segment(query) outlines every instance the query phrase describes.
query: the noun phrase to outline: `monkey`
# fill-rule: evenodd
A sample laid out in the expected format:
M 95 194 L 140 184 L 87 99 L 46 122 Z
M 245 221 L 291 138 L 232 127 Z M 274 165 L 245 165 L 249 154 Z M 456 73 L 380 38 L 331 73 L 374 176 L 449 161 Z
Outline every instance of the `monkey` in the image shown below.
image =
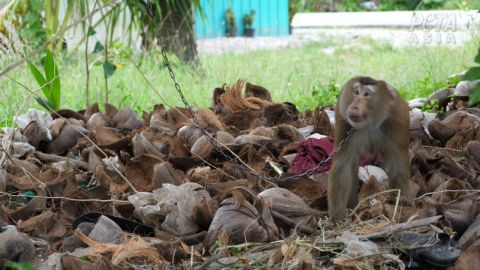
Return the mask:
M 346 208 L 352 209 L 356 206 L 358 199 L 358 172 L 360 157 L 364 155 L 370 155 L 379 156 L 383 159 L 384 167 L 389 177 L 388 183 L 390 188 L 397 188 L 401 190 L 402 196 L 409 197 L 410 192 L 409 129 L 409 109 L 408 105 L 395 88 L 386 82 L 368 77 L 354 77 L 347 82 L 341 92 L 335 110 L 335 147 L 337 151 L 333 158 L 328 180 L 328 214 L 332 220 L 343 220 L 346 216 Z

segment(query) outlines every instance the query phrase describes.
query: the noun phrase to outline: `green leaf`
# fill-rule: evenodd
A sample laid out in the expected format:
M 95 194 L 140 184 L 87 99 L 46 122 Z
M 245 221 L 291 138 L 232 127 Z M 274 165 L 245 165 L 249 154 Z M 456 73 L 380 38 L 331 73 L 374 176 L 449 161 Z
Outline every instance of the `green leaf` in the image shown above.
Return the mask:
M 105 78 L 107 78 L 113 75 L 116 69 L 116 66 L 110 62 L 109 61 L 105 61 L 103 64 L 104 74 Z
M 49 95 L 46 95 L 48 101 L 52 104 L 54 109 L 59 109 L 60 105 L 61 86 L 58 68 L 55 62 L 55 60 L 51 51 L 47 49 L 47 54 L 45 58 L 45 73 L 48 86 Z
M 96 34 L 96 33 L 95 29 L 91 26 L 89 26 L 87 32 L 87 36 L 92 36 Z
M 42 89 L 45 87 L 46 81 L 45 77 L 43 75 L 38 68 L 33 65 L 30 61 L 27 61 L 27 63 L 32 74 L 35 78 L 38 84 Z
M 44 5 L 43 1 L 39 0 L 31 0 L 33 1 L 29 1 L 30 6 L 34 12 L 35 11 L 39 12 L 43 11 L 44 7 Z
M 476 104 L 476 103 L 480 101 L 480 85 L 479 85 L 476 87 L 470 92 L 469 97 L 469 105 L 472 106 Z
M 97 41 L 94 48 L 93 53 L 98 53 L 104 50 L 104 46 L 98 41 Z
M 37 269 L 30 264 L 26 263 L 25 263 L 7 262 L 6 262 L 2 269 L 22 270 L 35 270 Z
M 474 63 L 479 63 L 480 65 L 480 47 L 478 51 L 478 52 L 474 60 L 476 62 Z
M 468 70 L 465 75 L 465 80 L 475 80 L 480 79 L 480 66 L 476 66 L 478 67 L 473 67 Z
M 45 99 L 40 97 L 37 97 L 35 98 L 36 100 L 39 104 L 40 105 L 46 110 L 50 112 L 51 111 L 52 111 L 54 107 L 53 106 L 49 101 Z

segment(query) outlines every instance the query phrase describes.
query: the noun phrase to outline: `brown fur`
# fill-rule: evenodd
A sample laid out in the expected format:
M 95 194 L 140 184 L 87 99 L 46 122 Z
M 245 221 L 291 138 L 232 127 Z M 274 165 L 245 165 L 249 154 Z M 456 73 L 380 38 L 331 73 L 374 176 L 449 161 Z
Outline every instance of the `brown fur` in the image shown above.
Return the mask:
M 337 144 L 343 140 L 350 129 L 356 129 L 348 140 L 336 154 L 329 174 L 328 193 L 329 216 L 336 221 L 345 218 L 345 208 L 354 208 L 357 202 L 358 190 L 358 166 L 361 155 L 370 154 L 382 156 L 385 164 L 385 168 L 389 177 L 389 188 L 400 188 L 402 196 L 410 196 L 409 185 L 410 178 L 409 149 L 409 109 L 407 104 L 394 88 L 383 81 L 377 81 L 369 77 L 356 77 L 347 82 L 337 103 L 336 110 L 335 143 Z M 373 94 L 366 96 L 360 94 L 371 90 Z M 355 96 L 354 94 L 360 87 L 361 92 Z M 355 119 L 365 119 L 357 123 Z M 351 123 L 357 127 L 353 127 Z

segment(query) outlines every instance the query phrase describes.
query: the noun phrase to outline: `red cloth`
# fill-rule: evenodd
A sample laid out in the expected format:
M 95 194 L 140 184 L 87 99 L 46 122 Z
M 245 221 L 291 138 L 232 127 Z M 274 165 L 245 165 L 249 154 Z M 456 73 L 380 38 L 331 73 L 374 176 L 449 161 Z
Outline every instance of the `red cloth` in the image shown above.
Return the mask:
M 302 173 L 306 171 L 315 167 L 319 163 L 323 161 L 329 157 L 332 152 L 334 148 L 334 138 L 330 137 L 325 137 L 320 139 L 313 138 L 309 138 L 300 142 L 297 148 L 297 154 L 294 159 L 291 166 L 288 171 L 288 173 L 297 174 Z M 324 165 L 324 166 L 317 169 L 316 173 L 324 172 L 329 170 L 331 165 L 331 160 Z
M 299 174 L 304 172 L 315 167 L 319 163 L 323 161 L 329 157 L 333 151 L 334 147 L 334 137 L 325 137 L 320 139 L 313 138 L 309 138 L 305 140 L 301 141 L 297 147 L 297 153 L 292 163 L 292 166 L 286 171 L 290 174 Z M 361 157 L 363 158 L 360 161 L 360 166 L 364 166 L 370 164 L 375 164 L 381 160 L 374 158 Z M 329 171 L 333 160 L 331 160 L 318 169 L 314 172 L 319 173 Z

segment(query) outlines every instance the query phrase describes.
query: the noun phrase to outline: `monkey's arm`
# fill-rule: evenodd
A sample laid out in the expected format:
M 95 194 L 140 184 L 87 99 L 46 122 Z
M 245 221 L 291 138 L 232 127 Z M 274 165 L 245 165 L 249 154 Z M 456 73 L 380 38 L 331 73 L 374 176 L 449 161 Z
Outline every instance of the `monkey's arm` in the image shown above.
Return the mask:
M 348 131 L 352 128 L 348 123 L 342 116 L 339 109 L 339 105 L 337 103 L 335 114 L 335 124 L 334 128 L 335 142 L 335 146 L 346 137 Z
M 343 220 L 345 217 L 347 207 L 352 208 L 356 206 L 358 193 L 358 179 L 356 176 L 358 169 L 358 159 L 355 155 L 350 155 L 346 149 L 337 153 L 336 157 L 334 158 L 334 162 L 329 174 L 328 185 L 328 210 L 330 218 L 334 220 Z
M 357 202 L 358 182 L 358 178 L 357 178 L 359 158 L 354 143 L 346 143 L 338 151 L 334 157 L 331 169 L 329 173 L 328 186 L 328 210 L 330 218 L 334 220 L 343 220 L 345 217 L 347 207 L 353 208 Z M 336 145 L 344 138 L 349 128 L 348 124 L 342 117 L 337 117 L 336 121 L 335 132 Z

